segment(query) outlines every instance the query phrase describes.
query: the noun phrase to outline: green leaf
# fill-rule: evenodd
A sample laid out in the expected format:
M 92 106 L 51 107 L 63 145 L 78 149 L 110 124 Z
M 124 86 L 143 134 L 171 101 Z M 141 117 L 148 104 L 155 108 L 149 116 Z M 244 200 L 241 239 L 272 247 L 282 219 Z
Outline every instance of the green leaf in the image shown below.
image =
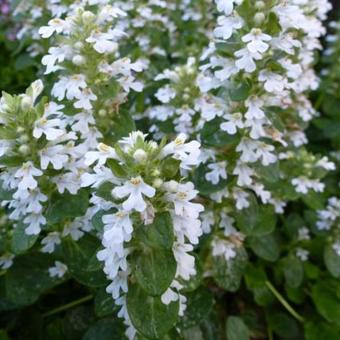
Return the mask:
M 290 316 L 284 313 L 278 312 L 274 312 L 272 313 L 268 313 L 268 322 L 269 324 L 271 329 L 279 336 L 286 339 L 295 338 L 297 338 L 299 334 L 299 328 L 296 320 L 294 319 Z
M 213 307 L 214 299 L 213 295 L 207 288 L 201 287 L 198 289 L 190 293 L 186 294 L 187 300 L 187 307 L 184 316 L 181 320 L 181 328 L 185 329 L 190 328 L 201 323 L 205 319 L 208 317 Z
M 107 183 L 109 182 L 105 183 L 104 183 L 101 185 L 99 187 L 96 191 L 96 195 L 108 201 L 112 200 L 112 195 L 111 193 L 114 186 L 112 183 Z
M 245 234 L 251 236 L 261 236 L 269 234 L 273 232 L 275 228 L 277 220 L 276 216 L 272 207 L 268 206 L 259 206 L 254 198 L 250 200 L 250 205 L 248 208 L 244 209 L 236 214 L 236 219 L 238 228 Z
M 31 248 L 35 243 L 38 238 L 38 235 L 28 235 L 24 232 L 27 227 L 24 223 L 20 221 L 14 229 L 13 231 L 11 244 L 11 248 L 13 252 L 13 253 L 18 254 L 22 253 Z
M 201 140 L 203 145 L 209 147 L 218 147 L 218 148 L 236 145 L 239 141 L 240 137 L 236 134 L 234 135 L 230 135 L 224 131 L 220 129 L 220 124 L 224 121 L 218 117 L 214 119 L 205 123 L 201 131 Z
M 18 305 L 25 306 L 34 303 L 39 297 L 43 293 L 62 281 L 61 279 L 51 278 L 49 274 L 48 269 L 54 265 L 54 261 L 49 255 L 41 253 L 31 253 L 30 254 L 19 256 L 15 259 L 13 266 L 9 268 L 5 276 L 6 298 L 10 301 Z
M 136 232 L 138 239 L 148 246 L 150 247 L 160 249 L 158 248 L 172 249 L 174 241 L 174 236 L 172 220 L 170 215 L 167 211 L 156 215 L 153 223 L 148 225 L 140 225 Z
M 248 240 L 250 246 L 256 255 L 263 259 L 268 261 L 275 262 L 279 257 L 279 246 L 273 234 L 269 234 L 271 235 L 267 235 L 258 237 L 249 237 Z
M 100 245 L 99 241 L 95 238 L 89 235 L 86 235 L 76 242 L 69 238 L 64 238 L 62 242 L 62 246 L 64 257 L 64 261 L 67 265 L 70 273 L 76 280 L 85 285 L 95 287 L 106 285 L 107 281 L 105 276 L 101 268 L 99 270 L 95 270 L 91 264 L 93 264 L 93 257 L 95 256 Z
M 336 254 L 336 253 L 333 248 L 332 245 L 329 244 L 325 247 L 324 252 L 324 258 L 325 264 L 328 270 L 331 274 L 333 276 L 339 279 L 340 275 L 340 256 Z
M 283 268 L 286 284 L 290 287 L 295 288 L 299 287 L 302 283 L 304 274 L 304 271 L 302 263 L 298 258 L 292 255 L 289 256 L 282 260 Z
M 312 299 L 320 315 L 322 315 L 327 321 L 332 322 L 340 326 L 340 300 L 337 296 L 335 292 L 336 291 L 334 282 L 330 281 L 323 280 L 316 283 L 312 288 Z
M 125 338 L 125 327 L 122 322 L 118 319 L 107 318 L 99 320 L 89 328 L 81 340 L 120 340 Z
M 114 175 L 118 177 L 126 177 L 126 173 L 124 169 L 119 163 L 117 160 L 110 158 L 112 159 L 107 159 L 106 163 L 109 167 Z
M 251 84 L 250 84 L 246 82 L 234 82 L 236 83 L 231 83 L 229 90 L 229 96 L 232 101 L 240 102 L 241 101 L 245 101 L 249 96 L 249 95 L 251 88 Z
M 242 276 L 246 267 L 248 258 L 246 252 L 244 248 L 238 248 L 236 257 L 227 261 L 221 256 L 216 257 L 212 257 L 212 271 L 213 277 L 217 284 L 222 288 L 228 291 L 233 292 L 237 291 L 239 287 L 241 282 Z
M 160 339 L 175 326 L 178 318 L 179 302 L 173 302 L 168 305 L 163 304 L 160 297 L 156 297 L 148 296 L 142 288 L 135 284 L 129 286 L 127 297 L 127 308 L 129 316 L 135 328 L 143 335 L 152 339 Z
M 115 310 L 115 304 L 112 295 L 108 294 L 105 287 L 103 287 L 98 289 L 95 298 L 95 314 L 99 317 L 103 317 L 112 314 Z
M 15 191 L 7 191 L 3 189 L 3 181 L 0 181 L 0 201 L 11 200 L 12 200 L 12 196 Z
M 179 170 L 180 161 L 173 158 L 166 158 L 162 163 L 161 173 L 165 180 L 166 179 L 174 179 Z
M 235 316 L 231 316 L 227 318 L 226 331 L 227 340 L 246 340 L 250 339 L 249 330 L 247 326 L 241 318 Z
M 136 252 L 132 258 L 132 263 L 133 273 L 138 283 L 149 295 L 156 296 L 160 295 L 166 291 L 175 277 L 177 266 L 172 250 L 164 249 L 155 249 L 149 248 L 143 252 Z
M 310 321 L 305 324 L 305 340 L 338 340 L 340 337 L 340 329 L 334 326 L 336 325 L 333 324 L 328 324 L 325 322 L 314 322 Z
M 112 120 L 113 127 L 110 128 L 109 132 L 111 133 L 110 142 L 112 144 L 116 142 L 122 138 L 128 136 L 130 132 L 135 131 L 136 127 L 133 119 L 130 114 L 127 110 L 121 110 L 120 112 L 115 114 Z
M 61 222 L 67 219 L 82 216 L 84 215 L 88 207 L 89 203 L 89 194 L 87 190 L 82 189 L 75 195 L 67 193 L 60 195 L 56 195 L 51 199 L 51 203 L 47 210 L 46 217 L 47 221 L 52 224 Z

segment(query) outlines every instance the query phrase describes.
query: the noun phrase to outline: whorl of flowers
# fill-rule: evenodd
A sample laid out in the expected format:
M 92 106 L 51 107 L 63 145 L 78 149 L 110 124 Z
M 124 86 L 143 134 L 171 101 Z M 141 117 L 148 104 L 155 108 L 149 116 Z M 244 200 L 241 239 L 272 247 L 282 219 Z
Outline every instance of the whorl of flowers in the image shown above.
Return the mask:
M 337 255 L 340 256 L 340 200 L 336 197 L 331 197 L 328 201 L 327 207 L 323 210 L 317 211 L 318 219 L 316 226 L 318 230 L 323 231 L 323 230 L 327 231 L 332 244 L 332 248 Z
M 295 148 L 307 143 L 303 130 L 310 119 L 314 116 L 315 112 L 306 96 L 306 92 L 317 87 L 318 81 L 312 69 L 314 50 L 321 47 L 318 38 L 326 32 L 320 21 L 328 9 L 327 2 L 312 1 L 295 4 L 295 2 L 279 1 L 274 4 L 262 2 L 239 1 L 233 6 L 223 6 L 223 1 L 217 1 L 217 5 L 222 15 L 218 19 L 218 25 L 214 32 L 216 38 L 214 51 L 210 51 L 210 63 L 204 67 L 211 71 L 201 78 L 202 88 L 224 89 L 227 95 L 229 89 L 228 110 L 222 117 L 221 129 L 230 135 L 240 135 L 240 140 L 235 150 L 239 153 L 239 159 L 233 172 L 237 177 L 238 185 L 252 187 L 256 182 L 253 177 L 257 175 L 252 167 L 253 163 L 259 162 L 265 167 L 289 156 L 285 151 L 288 145 L 295 154 Z M 298 186 L 301 181 L 309 182 L 308 189 L 319 191 L 321 187 L 317 179 L 298 178 L 291 181 L 298 192 Z M 236 86 L 242 99 L 230 92 Z
M 104 262 L 104 271 L 111 282 L 106 291 L 111 293 L 117 304 L 122 306 L 119 315 L 125 319 L 130 337 L 134 335 L 134 315 L 129 314 L 129 288 L 132 283 L 133 291 L 142 288 L 148 295 L 155 296 L 166 305 L 177 303 L 179 316 L 184 314 L 186 298 L 179 292 L 196 272 L 195 258 L 190 254 L 202 233 L 201 223 L 198 218 L 203 209 L 201 204 L 191 202 L 198 194 L 191 182 L 182 182 L 180 178 L 180 169 L 187 169 L 197 164 L 200 151 L 198 142 L 186 143 L 185 135 L 180 135 L 172 142 L 165 145 L 164 139 L 158 146 L 154 141 L 147 141 L 141 132 L 132 132 L 128 137 L 121 140 L 113 147 L 102 144 L 98 145 L 98 151 L 91 151 L 86 154 L 86 163 L 93 165 L 93 173 L 86 173 L 82 175 L 83 186 L 92 186 L 99 196 L 101 191 L 112 192 L 106 199 L 106 208 L 101 212 L 103 227 L 102 245 L 104 249 L 99 251 L 97 256 L 99 260 Z M 126 304 L 126 292 L 128 295 Z
M 0 102 L 1 139 L 0 160 L 2 171 L 0 175 L 3 189 L 9 191 L 13 191 L 13 199 L 2 201 L 2 205 L 8 207 L 11 211 L 8 218 L 18 221 L 22 219 L 27 226 L 26 230 L 27 234 L 39 234 L 41 227 L 46 224 L 46 218 L 42 215 L 43 205 L 49 198 L 40 190 L 39 182 L 43 180 L 43 170 L 46 170 L 50 163 L 54 169 L 59 170 L 69 161 L 67 143 L 72 140 L 72 134 L 66 132 L 67 120 L 61 111 L 62 107 L 52 102 L 44 104 L 34 105 L 43 88 L 42 81 L 35 81 L 24 95 L 12 96 L 4 92 Z

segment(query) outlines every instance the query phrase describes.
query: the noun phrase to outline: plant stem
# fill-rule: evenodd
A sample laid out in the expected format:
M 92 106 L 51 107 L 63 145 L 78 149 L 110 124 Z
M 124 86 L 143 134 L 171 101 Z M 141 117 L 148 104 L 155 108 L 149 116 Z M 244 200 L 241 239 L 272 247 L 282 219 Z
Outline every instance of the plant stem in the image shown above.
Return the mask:
M 76 300 L 69 303 L 58 307 L 47 312 L 43 314 L 42 315 L 43 318 L 59 313 L 76 306 L 91 300 L 94 297 L 91 295 L 89 295 Z
M 281 303 L 292 316 L 300 322 L 302 323 L 304 322 L 304 318 L 294 310 L 284 298 L 269 281 L 267 281 L 265 282 L 267 286 L 274 295 Z

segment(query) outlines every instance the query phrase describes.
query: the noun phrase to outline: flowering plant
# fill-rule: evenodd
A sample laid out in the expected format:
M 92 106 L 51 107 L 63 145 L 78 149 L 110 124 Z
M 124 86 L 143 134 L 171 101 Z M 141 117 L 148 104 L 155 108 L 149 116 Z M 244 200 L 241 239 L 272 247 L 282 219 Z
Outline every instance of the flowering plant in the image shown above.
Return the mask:
M 14 94 L 5 87 L 0 100 L 0 312 L 1 336 L 17 338 L 136 339 L 241 339 L 274 338 L 337 339 L 340 334 L 340 300 L 338 296 L 340 255 L 338 180 L 336 168 L 338 161 L 338 136 L 329 129 L 336 119 L 338 60 L 337 35 L 328 35 L 327 41 L 334 44 L 323 53 L 320 78 L 315 67 L 317 51 L 322 49 L 321 39 L 327 33 L 323 23 L 331 6 L 327 0 L 286 0 L 256 1 L 245 0 L 121 1 L 99 0 L 13 1 L 12 19 L 16 26 L 16 39 L 23 42 L 19 50 L 38 66 L 24 93 Z M 33 311 L 25 321 L 21 315 L 28 310 Z M 322 146 L 330 143 L 333 150 Z

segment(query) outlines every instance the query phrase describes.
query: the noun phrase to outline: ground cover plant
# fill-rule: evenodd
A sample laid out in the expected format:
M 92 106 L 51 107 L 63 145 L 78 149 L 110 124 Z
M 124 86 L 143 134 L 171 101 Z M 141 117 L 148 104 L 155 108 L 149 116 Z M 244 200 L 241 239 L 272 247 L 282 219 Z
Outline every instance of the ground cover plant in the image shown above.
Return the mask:
M 203 339 L 340 339 L 340 231 L 339 155 L 340 20 L 335 7 L 327 0 L 127 0 L 41 0 L 0 1 L 2 49 L 0 119 L 0 339 L 176 339 L 180 340 Z

